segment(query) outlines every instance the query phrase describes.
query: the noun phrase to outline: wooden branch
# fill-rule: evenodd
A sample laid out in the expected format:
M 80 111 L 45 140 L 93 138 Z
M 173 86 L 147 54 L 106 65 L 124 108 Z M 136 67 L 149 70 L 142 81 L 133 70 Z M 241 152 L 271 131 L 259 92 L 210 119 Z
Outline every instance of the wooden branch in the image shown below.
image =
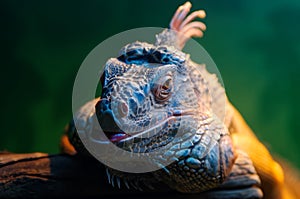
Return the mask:
M 161 199 L 196 198 L 224 198 L 224 194 L 210 194 L 214 192 L 208 192 L 200 194 L 181 194 L 177 192 L 142 192 L 122 187 L 120 189 L 112 187 L 107 181 L 104 166 L 92 158 L 85 158 L 77 156 L 73 156 L 62 154 L 52 155 L 41 153 L 19 154 L 4 152 L 0 152 L 0 198 L 55 198 L 60 197 L 85 198 L 150 198 Z
M 78 198 L 95 197 L 120 194 L 133 194 L 138 191 L 123 189 L 118 191 L 108 184 L 107 181 L 104 167 L 92 159 L 84 159 L 80 157 L 61 154 L 52 155 L 41 153 L 21 154 L 5 153 L 1 152 L 0 155 L 0 198 L 18 198 L 65 197 L 73 197 Z

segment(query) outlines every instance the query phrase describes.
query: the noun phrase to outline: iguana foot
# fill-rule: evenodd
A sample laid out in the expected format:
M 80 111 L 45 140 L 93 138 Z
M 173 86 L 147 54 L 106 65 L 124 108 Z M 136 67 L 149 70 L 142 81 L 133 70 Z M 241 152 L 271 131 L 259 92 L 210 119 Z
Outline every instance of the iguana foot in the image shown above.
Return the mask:
M 255 169 L 251 160 L 247 154 L 241 150 L 237 150 L 238 156 L 228 177 L 224 182 L 224 183 L 217 188 L 203 193 L 205 198 L 212 199 L 241 199 L 258 199 L 263 198 L 263 194 L 260 187 L 261 183 L 260 179 Z
M 199 10 L 194 12 L 187 16 L 190 10 L 191 6 L 192 6 L 190 2 L 186 2 L 186 3 L 179 7 L 175 13 L 170 23 L 170 29 L 174 30 L 178 32 L 178 45 L 181 50 L 184 46 L 187 40 L 192 37 L 202 37 L 203 35 L 203 31 L 205 31 L 207 26 L 203 23 L 198 21 L 193 21 L 194 19 L 199 18 L 205 18 L 206 14 L 204 10 Z

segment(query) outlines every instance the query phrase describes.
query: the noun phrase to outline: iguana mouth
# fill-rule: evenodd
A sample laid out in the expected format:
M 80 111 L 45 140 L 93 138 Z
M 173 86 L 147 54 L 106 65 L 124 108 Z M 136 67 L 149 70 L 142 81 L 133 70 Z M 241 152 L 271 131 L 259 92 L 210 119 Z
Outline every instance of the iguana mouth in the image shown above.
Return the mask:
M 189 109 L 187 110 L 170 110 L 168 113 L 168 117 L 165 119 L 157 122 L 155 125 L 148 128 L 142 131 L 135 132 L 130 135 L 125 132 L 122 130 L 116 125 L 114 120 L 110 121 L 113 122 L 115 127 L 117 127 L 118 128 L 113 131 L 104 131 L 104 132 L 110 141 L 114 143 L 117 143 L 121 141 L 127 141 L 131 140 L 135 138 L 148 138 L 153 136 L 157 133 L 164 128 L 167 128 L 169 123 L 174 120 L 178 120 L 183 117 L 186 117 L 196 115 L 195 110 Z

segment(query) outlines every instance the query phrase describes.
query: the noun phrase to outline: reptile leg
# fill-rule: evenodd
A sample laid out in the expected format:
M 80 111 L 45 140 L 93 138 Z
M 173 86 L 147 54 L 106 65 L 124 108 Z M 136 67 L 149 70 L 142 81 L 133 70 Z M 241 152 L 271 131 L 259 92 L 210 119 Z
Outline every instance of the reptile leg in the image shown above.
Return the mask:
M 193 21 L 194 19 L 199 18 L 205 18 L 206 14 L 204 10 L 199 10 L 194 12 L 187 16 L 190 10 L 191 6 L 192 6 L 190 2 L 186 2 L 186 3 L 178 8 L 173 17 L 170 23 L 170 29 L 174 30 L 178 32 L 178 46 L 181 50 L 183 48 L 187 40 L 192 37 L 202 37 L 203 35 L 203 31 L 205 31 L 206 27 L 204 23 L 197 21 Z
M 263 197 L 262 189 L 261 191 L 260 186 L 260 179 L 255 169 L 251 160 L 247 154 L 241 150 L 237 150 L 238 156 L 228 177 L 224 182 L 224 183 L 217 188 L 211 190 L 204 193 L 205 198 L 214 199 L 238 199 L 242 198 L 245 199 L 249 198 L 254 199 L 256 198 L 259 199 Z

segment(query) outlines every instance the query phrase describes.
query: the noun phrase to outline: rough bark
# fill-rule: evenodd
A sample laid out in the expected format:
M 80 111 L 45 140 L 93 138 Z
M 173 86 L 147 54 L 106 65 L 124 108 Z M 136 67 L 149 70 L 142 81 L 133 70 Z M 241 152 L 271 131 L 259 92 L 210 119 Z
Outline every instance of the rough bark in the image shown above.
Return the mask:
M 138 191 L 122 189 L 117 191 L 107 183 L 106 175 L 103 166 L 92 159 L 84 159 L 80 157 L 62 154 L 52 155 L 41 153 L 21 154 L 3 153 L 0 153 L 0 198 L 38 198 L 47 197 L 51 198 L 62 197 L 88 198 L 93 197 L 106 196 L 110 195 L 115 196 L 118 194 L 125 194 L 130 195 L 135 194 Z

